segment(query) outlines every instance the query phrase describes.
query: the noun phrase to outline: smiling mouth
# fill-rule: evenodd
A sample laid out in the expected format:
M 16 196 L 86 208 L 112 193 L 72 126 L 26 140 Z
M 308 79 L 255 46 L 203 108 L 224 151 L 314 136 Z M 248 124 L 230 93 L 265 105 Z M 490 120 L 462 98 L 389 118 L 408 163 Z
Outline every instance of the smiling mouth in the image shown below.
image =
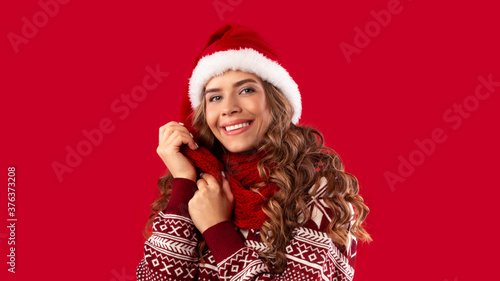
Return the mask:
M 252 122 L 245 122 L 238 124 L 230 126 L 224 127 L 223 127 L 225 131 L 229 132 L 235 130 L 249 126 Z

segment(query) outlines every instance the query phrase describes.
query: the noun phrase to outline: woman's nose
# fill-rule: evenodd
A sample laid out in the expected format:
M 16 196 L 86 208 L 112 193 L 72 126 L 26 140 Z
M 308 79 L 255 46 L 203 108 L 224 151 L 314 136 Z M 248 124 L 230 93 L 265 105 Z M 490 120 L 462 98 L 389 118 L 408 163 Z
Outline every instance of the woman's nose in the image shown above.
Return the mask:
M 224 102 L 224 106 L 222 111 L 222 115 L 225 116 L 229 116 L 235 113 L 237 113 L 241 111 L 241 108 L 239 104 L 238 103 L 237 99 L 231 97 L 227 97 Z

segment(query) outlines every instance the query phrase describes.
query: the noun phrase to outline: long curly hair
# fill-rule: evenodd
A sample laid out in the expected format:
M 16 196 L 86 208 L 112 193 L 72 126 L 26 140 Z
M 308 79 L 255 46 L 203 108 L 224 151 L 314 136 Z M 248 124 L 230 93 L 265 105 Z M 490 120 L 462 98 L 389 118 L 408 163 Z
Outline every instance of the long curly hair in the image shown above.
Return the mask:
M 330 148 L 324 146 L 324 139 L 321 133 L 312 127 L 295 125 L 291 122 L 294 110 L 290 102 L 274 85 L 262 80 L 271 115 L 270 125 L 257 151 L 266 151 L 266 156 L 260 160 L 257 166 L 263 185 L 269 182 L 274 183 L 281 189 L 263 204 L 262 209 L 269 218 L 262 226 L 260 232 L 261 240 L 267 245 L 267 250 L 259 253 L 274 273 L 280 273 L 284 271 L 287 262 L 285 248 L 293 237 L 293 230 L 305 224 L 311 216 L 307 203 L 316 193 L 321 178 L 325 177 L 327 181 L 327 189 L 322 199 L 329 207 L 333 214 L 332 219 L 328 226 L 327 235 L 338 245 L 345 247 L 349 244 L 348 233 L 363 241 L 371 241 L 371 237 L 362 225 L 369 212 L 369 208 L 365 205 L 362 197 L 358 195 L 359 187 L 355 176 L 344 171 L 344 166 L 338 154 Z M 203 101 L 194 113 L 192 124 L 198 131 L 198 143 L 208 149 L 219 159 L 226 150 L 214 136 L 205 120 L 206 106 Z M 166 208 L 171 192 L 172 175 L 160 177 L 158 184 L 160 195 L 151 206 L 152 213 L 145 228 L 144 236 L 147 240 L 151 234 L 151 227 L 157 213 Z M 203 252 L 206 247 L 205 241 L 201 241 L 198 246 L 198 255 L 203 263 Z M 264 169 L 270 165 L 274 166 L 274 170 Z

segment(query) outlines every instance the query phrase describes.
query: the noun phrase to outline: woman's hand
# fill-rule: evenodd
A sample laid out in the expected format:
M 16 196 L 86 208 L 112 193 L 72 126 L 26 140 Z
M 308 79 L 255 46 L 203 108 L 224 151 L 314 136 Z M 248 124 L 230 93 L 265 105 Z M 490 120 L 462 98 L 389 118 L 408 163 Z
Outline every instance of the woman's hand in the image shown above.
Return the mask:
M 199 231 L 203 234 L 206 229 L 218 223 L 231 220 L 234 199 L 228 182 L 224 176 L 221 189 L 215 177 L 207 173 L 203 173 L 197 183 L 198 188 L 193 197 L 188 203 L 189 213 L 194 224 Z
M 190 160 L 180 152 L 180 148 L 183 144 L 187 144 L 189 148 L 194 150 L 198 148 L 198 147 L 191 134 L 182 123 L 170 122 L 159 128 L 159 144 L 157 148 L 157 153 L 163 161 L 174 178 L 184 178 L 196 181 L 196 169 Z

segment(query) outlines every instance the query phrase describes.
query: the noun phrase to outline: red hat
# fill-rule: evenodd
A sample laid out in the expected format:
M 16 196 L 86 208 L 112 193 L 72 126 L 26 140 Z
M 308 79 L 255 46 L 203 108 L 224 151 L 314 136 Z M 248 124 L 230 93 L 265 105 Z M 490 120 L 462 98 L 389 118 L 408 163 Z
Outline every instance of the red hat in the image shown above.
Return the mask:
M 292 123 L 297 124 L 300 117 L 302 109 L 300 92 L 297 85 L 285 68 L 281 65 L 279 56 L 269 44 L 263 40 L 261 36 L 254 31 L 244 26 L 233 24 L 226 24 L 211 35 L 205 47 L 196 60 L 196 65 L 189 81 L 188 95 L 191 109 L 187 109 L 187 97 L 185 97 L 181 109 L 181 119 L 185 120 L 188 116 L 202 101 L 204 88 L 208 82 L 212 77 L 221 75 L 228 70 L 238 70 L 254 74 L 278 88 L 292 104 L 294 108 L 294 114 L 292 118 Z

